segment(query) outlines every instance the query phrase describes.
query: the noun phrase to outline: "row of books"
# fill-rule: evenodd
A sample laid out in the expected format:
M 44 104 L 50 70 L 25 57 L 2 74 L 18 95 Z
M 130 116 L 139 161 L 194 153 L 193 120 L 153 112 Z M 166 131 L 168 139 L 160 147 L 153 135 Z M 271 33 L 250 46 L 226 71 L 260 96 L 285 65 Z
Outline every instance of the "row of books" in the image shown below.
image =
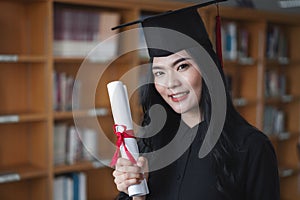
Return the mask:
M 250 55 L 249 54 L 249 46 L 250 42 L 249 40 L 250 38 L 249 33 L 246 29 L 242 28 L 238 28 L 237 24 L 234 22 L 228 22 L 223 24 L 221 28 L 222 38 L 222 45 L 223 57 L 225 60 L 229 60 L 233 61 L 238 59 L 238 60 L 242 61 L 246 59 L 249 59 Z
M 271 106 L 266 106 L 264 112 L 264 119 L 263 132 L 268 135 L 282 135 L 284 132 L 285 134 L 285 121 L 286 115 L 285 117 L 285 112 L 275 107 Z
M 54 41 L 53 52 L 55 56 L 76 57 L 84 57 L 95 47 L 101 42 L 101 48 L 94 49 L 93 58 L 96 61 L 105 61 L 109 60 L 116 55 L 118 47 L 118 40 L 110 37 L 118 32 L 110 29 L 120 24 L 120 15 L 118 12 L 106 11 L 102 11 L 102 12 L 91 9 L 87 9 L 60 5 L 56 5 L 54 9 Z M 106 42 L 102 42 L 109 38 L 111 38 Z
M 237 23 L 233 22 L 227 22 L 222 25 L 222 44 L 223 56 L 225 60 L 230 60 L 248 61 L 250 56 L 249 52 L 250 46 L 250 41 L 251 37 L 248 30 L 244 28 L 238 27 Z M 279 26 L 273 25 L 268 27 L 266 39 L 266 55 L 268 59 L 278 59 L 279 63 L 286 64 L 289 62 L 288 55 L 288 40 L 286 35 L 282 29 Z
M 57 111 L 63 111 L 72 110 L 72 106 L 73 106 L 73 110 L 75 109 L 79 109 L 80 107 L 80 98 L 81 82 L 77 80 L 75 82 L 75 79 L 71 76 L 70 76 L 63 72 L 60 73 L 55 71 L 53 73 L 53 109 Z
M 280 26 L 273 25 L 268 27 L 267 36 L 266 43 L 267 41 L 266 48 L 266 54 L 267 58 L 272 59 L 278 59 L 278 61 L 284 64 L 287 64 L 288 60 L 288 44 L 287 37 L 284 32 L 280 27 Z
M 72 125 L 69 125 L 65 123 L 57 123 L 54 127 L 54 165 L 68 164 L 69 165 L 76 163 L 78 161 L 87 160 L 92 161 L 94 160 L 93 156 L 98 152 L 98 143 L 97 134 L 95 130 L 88 128 L 79 128 Z
M 267 98 L 280 98 L 283 100 L 289 101 L 288 97 L 290 97 L 290 95 L 287 95 L 287 79 L 285 74 L 280 74 L 278 71 L 274 70 L 270 70 L 265 73 L 264 91 L 266 99 Z M 234 98 L 233 93 L 233 79 L 232 75 L 228 74 L 225 74 L 225 79 L 229 93 L 231 94 L 232 98 Z
M 56 200 L 86 200 L 87 198 L 87 177 L 85 173 L 79 172 L 81 173 L 72 173 L 59 176 L 55 177 L 54 181 L 53 194 L 53 199 Z
M 265 97 L 269 98 L 272 97 L 281 97 L 285 95 L 286 95 L 286 82 L 287 82 L 285 74 L 281 74 L 277 71 L 273 70 L 270 70 L 265 73 Z

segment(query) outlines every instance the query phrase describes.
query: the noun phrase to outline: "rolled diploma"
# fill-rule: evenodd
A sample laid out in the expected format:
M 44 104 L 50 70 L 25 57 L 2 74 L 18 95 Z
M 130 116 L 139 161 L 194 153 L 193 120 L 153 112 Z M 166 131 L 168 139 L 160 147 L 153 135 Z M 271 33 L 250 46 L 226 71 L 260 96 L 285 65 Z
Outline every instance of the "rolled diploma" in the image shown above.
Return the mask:
M 131 113 L 129 103 L 126 86 L 120 81 L 114 81 L 107 84 L 108 91 L 112 112 L 115 125 L 125 125 L 127 130 L 133 130 L 133 127 Z M 128 189 L 129 196 L 141 196 L 145 195 L 149 193 L 146 180 L 144 179 L 140 184 L 132 185 Z M 136 139 L 132 138 L 125 138 L 125 144 L 127 148 L 130 152 L 136 161 L 139 155 L 139 152 L 137 144 Z M 128 159 L 128 158 L 125 152 L 123 144 L 120 148 L 121 156 Z

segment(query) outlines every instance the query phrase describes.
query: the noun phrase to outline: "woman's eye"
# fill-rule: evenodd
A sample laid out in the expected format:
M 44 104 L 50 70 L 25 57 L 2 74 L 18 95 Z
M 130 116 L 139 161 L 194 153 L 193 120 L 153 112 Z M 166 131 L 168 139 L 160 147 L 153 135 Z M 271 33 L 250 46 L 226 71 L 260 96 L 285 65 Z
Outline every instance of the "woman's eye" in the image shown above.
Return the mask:
M 178 66 L 177 70 L 180 71 L 185 69 L 189 67 L 189 65 L 187 64 L 182 64 Z
M 158 71 L 153 73 L 155 77 L 156 76 L 157 77 L 163 75 L 163 73 L 164 72 Z

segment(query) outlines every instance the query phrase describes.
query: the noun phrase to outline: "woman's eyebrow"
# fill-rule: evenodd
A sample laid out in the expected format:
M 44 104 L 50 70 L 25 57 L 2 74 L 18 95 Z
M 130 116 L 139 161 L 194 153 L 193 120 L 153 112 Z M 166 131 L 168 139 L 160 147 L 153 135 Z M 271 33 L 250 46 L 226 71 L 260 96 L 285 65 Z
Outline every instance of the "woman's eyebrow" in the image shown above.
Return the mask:
M 186 60 L 190 60 L 192 58 L 187 57 L 183 57 L 178 59 L 172 64 L 172 67 L 176 66 L 177 64 L 181 62 Z
M 178 59 L 172 63 L 172 67 L 174 67 L 179 63 L 186 60 L 190 60 L 192 58 L 186 57 L 187 58 L 183 57 Z M 153 69 L 162 69 L 164 68 L 158 65 L 156 65 L 151 68 Z
M 159 66 L 154 66 L 153 65 L 152 70 L 159 70 L 164 68 L 160 66 Z

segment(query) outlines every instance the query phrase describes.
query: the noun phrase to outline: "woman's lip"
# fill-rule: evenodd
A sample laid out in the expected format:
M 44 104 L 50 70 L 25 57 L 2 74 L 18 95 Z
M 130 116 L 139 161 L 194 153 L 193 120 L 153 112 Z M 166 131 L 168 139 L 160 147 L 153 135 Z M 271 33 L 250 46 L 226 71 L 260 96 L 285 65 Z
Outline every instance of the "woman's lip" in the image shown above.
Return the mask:
M 187 90 L 186 92 L 182 92 L 169 95 L 168 96 L 173 100 L 171 101 L 177 102 L 181 101 L 185 99 L 189 93 Z

